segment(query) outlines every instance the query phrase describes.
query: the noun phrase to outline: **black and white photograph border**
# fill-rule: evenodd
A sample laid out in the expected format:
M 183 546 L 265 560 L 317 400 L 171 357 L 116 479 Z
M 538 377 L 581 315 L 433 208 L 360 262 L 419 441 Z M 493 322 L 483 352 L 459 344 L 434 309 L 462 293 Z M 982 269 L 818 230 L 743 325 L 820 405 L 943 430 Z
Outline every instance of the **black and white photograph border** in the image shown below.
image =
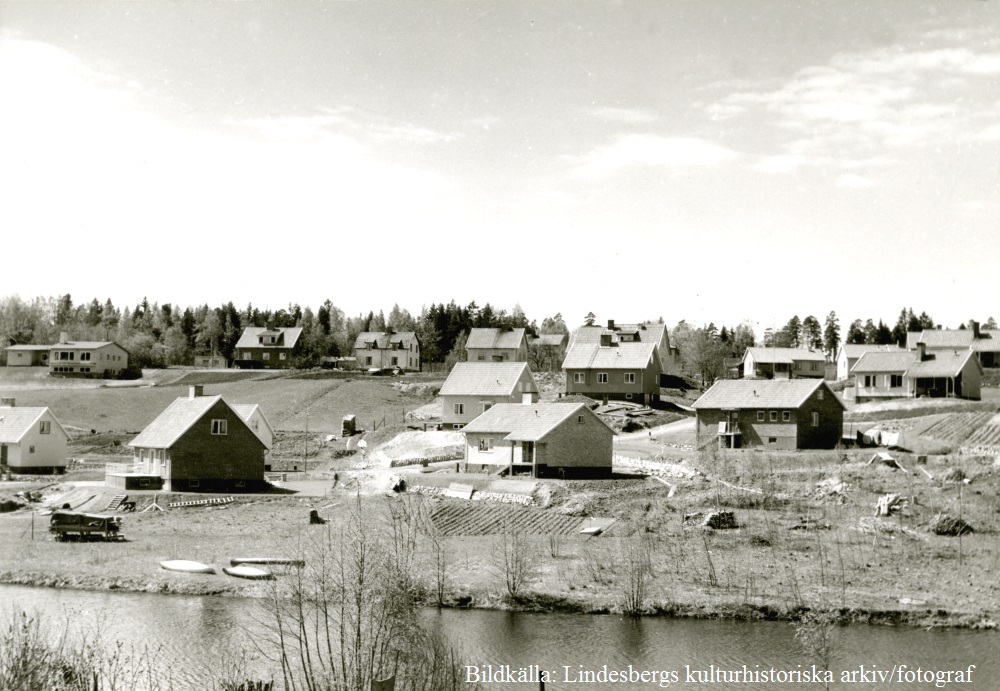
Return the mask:
M 844 2 L 806 0 L 226 2 L 0 0 L 0 555 L 0 689 L 237 691 L 458 689 L 997 688 L 1000 587 L 1000 340 L 997 269 L 1000 184 L 1000 4 L 996 0 Z

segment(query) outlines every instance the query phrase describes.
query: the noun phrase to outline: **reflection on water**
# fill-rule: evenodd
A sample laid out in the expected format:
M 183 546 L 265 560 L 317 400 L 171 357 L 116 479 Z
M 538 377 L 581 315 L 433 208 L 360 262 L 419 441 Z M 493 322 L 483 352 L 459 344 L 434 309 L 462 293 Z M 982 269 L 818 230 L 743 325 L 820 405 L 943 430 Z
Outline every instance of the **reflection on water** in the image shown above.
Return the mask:
M 678 672 L 677 688 L 692 689 L 823 688 L 812 684 L 761 684 L 687 683 L 685 670 L 706 670 L 711 664 L 721 669 L 780 670 L 808 669 L 811 665 L 794 638 L 794 628 L 786 624 L 652 618 L 633 621 L 616 616 L 518 613 L 426 609 L 423 622 L 460 647 L 475 669 L 536 666 L 554 675 L 546 691 L 608 688 L 608 683 L 567 683 L 604 668 Z M 108 640 L 119 639 L 139 650 L 153 651 L 153 666 L 169 671 L 180 688 L 201 689 L 239 649 L 255 652 L 254 642 L 265 635 L 258 607 L 250 601 L 226 598 L 60 590 L 0 585 L 1 602 L 46 615 L 46 621 L 68 621 L 71 627 L 92 630 L 99 624 Z M 859 671 L 889 671 L 904 664 L 907 670 L 964 670 L 975 663 L 973 683 L 955 687 L 963 689 L 1000 689 L 1000 639 L 994 632 L 980 632 L 851 627 L 836 630 L 834 669 L 838 679 L 835 689 L 934 688 L 932 683 L 900 685 L 862 681 Z M 248 675 L 269 679 L 273 667 L 260 656 L 246 667 Z M 535 689 L 537 684 L 495 683 L 486 689 Z M 658 688 L 652 683 L 614 683 L 615 690 Z M 840 684 L 842 671 L 854 672 L 858 683 Z

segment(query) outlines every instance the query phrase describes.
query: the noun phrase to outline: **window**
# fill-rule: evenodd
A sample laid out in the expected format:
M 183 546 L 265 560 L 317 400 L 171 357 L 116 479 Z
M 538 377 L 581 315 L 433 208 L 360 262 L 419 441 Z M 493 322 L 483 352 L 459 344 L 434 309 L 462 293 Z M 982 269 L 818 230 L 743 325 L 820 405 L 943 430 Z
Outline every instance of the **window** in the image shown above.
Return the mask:
M 251 353 L 247 351 L 244 351 L 243 354 L 243 359 L 250 359 L 251 357 Z
M 478 356 L 478 360 L 481 361 L 485 360 L 485 355 L 481 354 L 479 355 Z
M 493 402 L 483 402 L 482 405 L 482 412 L 485 412 L 484 413 L 489 410 L 493 406 Z
M 812 412 L 812 426 L 814 427 L 818 427 L 819 425 L 819 413 L 817 412 Z
M 265 351 L 262 355 L 262 359 L 265 360 L 269 360 L 270 358 L 270 353 L 266 352 Z
M 391 357 L 391 361 L 390 364 L 394 366 L 398 365 L 398 357 Z
M 91 359 L 91 353 L 89 352 L 82 352 L 80 355 L 80 360 L 83 361 L 90 361 Z
M 372 357 L 370 356 L 366 356 L 365 359 L 365 364 L 368 365 L 372 365 Z
M 624 383 L 629 384 L 635 384 L 635 373 L 624 373 Z
M 586 377 L 586 372 L 574 372 L 574 383 L 581 384 L 585 383 Z
M 213 419 L 211 422 L 211 435 L 227 435 L 227 420 L 221 419 Z
M 286 360 L 287 358 L 287 353 L 283 352 L 279 353 L 279 359 L 282 360 Z
M 626 393 L 625 396 L 626 400 L 630 400 L 633 398 L 633 394 L 631 393 Z
M 757 411 L 757 422 L 764 422 L 765 418 L 765 414 L 764 411 Z
M 818 400 L 823 400 L 824 398 L 824 391 L 822 387 L 818 390 Z
M 790 411 L 782 411 L 782 421 L 785 422 L 789 422 L 790 420 Z
M 196 488 L 200 487 L 200 480 L 192 479 L 193 480 L 189 480 L 188 484 L 189 488 Z
M 597 383 L 604 384 L 608 383 L 608 374 L 605 372 L 601 372 L 597 374 Z
M 812 362 L 811 365 L 811 370 L 813 371 L 817 371 L 818 369 L 818 363 L 816 362 Z
M 890 375 L 890 387 L 901 387 L 903 384 L 902 379 L 903 379 L 902 375 Z
M 768 439 L 768 443 L 770 444 L 774 444 L 777 443 L 777 438 L 775 437 L 769 437 Z
M 39 432 L 41 434 L 50 434 L 51 425 L 51 421 L 40 421 L 40 425 Z
M 777 415 L 778 415 L 777 411 L 770 411 L 769 414 L 769 421 L 772 422 L 776 422 L 778 418 Z
M 459 415 L 464 414 L 464 404 L 460 403 L 455 403 L 453 407 L 454 414 Z
M 494 440 L 491 438 L 480 438 L 479 443 L 479 451 L 484 452 L 488 452 L 493 450 L 493 444 Z
M 580 424 L 584 424 L 584 417 L 583 415 L 579 415 L 578 417 L 577 415 L 577 423 Z
M 30 454 L 34 454 L 35 452 L 35 447 L 36 446 L 33 445 L 29 446 L 29 452 Z

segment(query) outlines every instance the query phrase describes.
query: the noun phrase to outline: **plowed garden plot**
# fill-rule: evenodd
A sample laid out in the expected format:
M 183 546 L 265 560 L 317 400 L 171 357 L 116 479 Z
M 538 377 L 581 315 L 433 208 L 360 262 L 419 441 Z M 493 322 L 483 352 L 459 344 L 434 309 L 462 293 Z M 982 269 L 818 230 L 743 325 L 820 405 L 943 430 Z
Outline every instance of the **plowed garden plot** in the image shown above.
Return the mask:
M 582 521 L 579 517 L 575 517 L 552 513 L 544 510 L 508 505 L 489 505 L 446 501 L 436 506 L 431 515 L 432 522 L 442 534 L 447 536 L 466 535 L 488 535 L 499 534 L 509 530 L 520 534 L 571 535 L 578 533 Z
M 966 453 L 1000 453 L 1000 413 L 993 416 L 987 423 L 982 425 L 976 430 L 966 439 L 962 450 Z
M 989 422 L 995 414 L 991 412 L 979 412 L 975 413 L 958 413 L 948 414 L 922 431 L 921 436 L 952 443 L 960 443 L 964 441 L 981 427 Z

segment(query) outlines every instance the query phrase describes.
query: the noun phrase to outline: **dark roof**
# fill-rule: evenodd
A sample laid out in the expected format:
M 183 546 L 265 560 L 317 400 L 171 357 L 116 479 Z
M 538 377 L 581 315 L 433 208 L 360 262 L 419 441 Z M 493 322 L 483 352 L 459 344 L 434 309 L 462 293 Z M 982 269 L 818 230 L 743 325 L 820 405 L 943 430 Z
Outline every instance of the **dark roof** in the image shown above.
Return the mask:
M 221 402 L 232 410 L 236 416 L 246 424 L 246 419 L 219 395 L 213 396 L 198 396 L 194 398 L 186 397 L 178 398 L 172 403 L 137 436 L 127 445 L 132 447 L 168 449 L 186 433 L 192 426 L 206 415 L 216 403 Z
M 825 388 L 828 395 L 837 401 L 838 405 L 845 407 L 823 380 L 813 379 L 767 380 L 757 380 L 739 379 L 718 381 L 691 406 L 696 409 L 727 409 L 798 408 L 821 387 Z

